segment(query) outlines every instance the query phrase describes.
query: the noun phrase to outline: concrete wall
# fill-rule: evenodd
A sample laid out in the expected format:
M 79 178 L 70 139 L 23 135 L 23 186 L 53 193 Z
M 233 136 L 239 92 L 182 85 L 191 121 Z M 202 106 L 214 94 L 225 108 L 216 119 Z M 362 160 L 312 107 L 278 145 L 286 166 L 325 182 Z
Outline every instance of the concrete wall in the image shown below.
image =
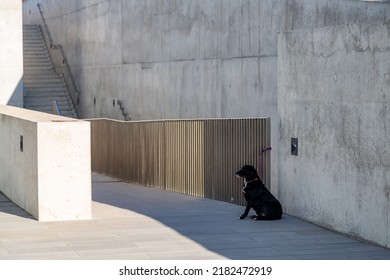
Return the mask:
M 234 117 L 269 116 L 277 118 L 277 33 L 286 30 L 302 29 L 341 24 L 380 21 L 390 18 L 390 8 L 388 4 L 366 3 L 359 1 L 311 0 L 183 0 L 179 1 L 169 0 L 107 0 L 103 1 L 69 0 L 27 0 L 24 5 L 24 23 L 41 23 L 36 6 L 37 1 L 41 4 L 55 43 L 64 45 L 67 57 L 76 74 L 78 84 L 83 94 L 81 102 L 83 118 L 97 117 L 122 118 L 118 108 L 113 106 L 113 99 L 123 99 L 132 119 L 153 119 L 207 117 Z
M 41 4 L 55 43 L 63 45 L 81 93 L 81 117 L 86 118 L 102 117 L 124 119 L 115 101 L 122 100 L 132 120 L 149 119 L 228 117 L 271 117 L 271 144 L 273 148 L 271 164 L 271 188 L 273 193 L 278 194 L 278 144 L 279 134 L 277 102 L 277 35 L 279 31 L 310 28 L 349 23 L 380 21 L 390 18 L 390 8 L 389 4 L 367 3 L 359 1 L 312 0 L 163 0 L 107 0 L 103 1 L 69 0 L 27 0 L 24 4 L 24 22 L 40 24 L 41 20 L 36 6 L 37 2 Z
M 90 144 L 90 126 L 89 122 L 80 121 L 53 115 L 31 111 L 9 106 L 0 105 L 0 190 L 15 203 L 30 213 L 37 219 L 41 221 L 91 219 L 91 167 Z M 23 148 L 21 151 L 20 140 L 23 135 Z
M 287 32 L 280 35 L 278 67 L 279 71 L 279 96 L 278 100 L 280 119 L 280 166 L 279 171 L 280 195 L 287 212 L 352 235 L 376 242 L 390 248 L 390 226 L 389 222 L 390 208 L 390 91 L 390 23 L 377 25 L 347 25 L 304 31 Z M 298 156 L 292 156 L 290 146 L 291 137 L 298 137 Z
M 41 23 L 35 3 L 41 3 L 55 43 L 63 45 L 81 92 L 81 116 L 85 118 L 102 117 L 123 119 L 117 105 L 113 106 L 113 100 L 123 100 L 131 118 L 135 120 L 141 119 L 213 117 L 271 117 L 271 144 L 273 148 L 271 159 L 271 191 L 277 195 L 291 187 L 285 180 L 280 185 L 278 170 L 282 170 L 285 151 L 278 152 L 280 124 L 278 110 L 278 32 L 350 24 L 381 22 L 390 19 L 390 7 L 387 3 L 339 0 L 163 0 L 91 0 L 29 0 L 24 3 L 24 23 Z M 343 158 L 336 158 L 337 163 L 345 162 Z M 298 197 L 294 202 L 299 205 Z
M 23 54 L 22 17 L 22 0 L 2 0 L 0 3 L 0 104 L 7 104 L 15 106 L 23 107 L 23 86 L 22 82 L 23 70 Z

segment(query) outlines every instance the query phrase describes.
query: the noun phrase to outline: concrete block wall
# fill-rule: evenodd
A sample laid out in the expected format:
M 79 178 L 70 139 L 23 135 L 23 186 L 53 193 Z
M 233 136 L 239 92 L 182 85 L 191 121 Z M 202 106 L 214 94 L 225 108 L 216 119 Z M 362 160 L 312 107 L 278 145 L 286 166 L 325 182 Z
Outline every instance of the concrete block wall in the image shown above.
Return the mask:
M 54 115 L 31 111 L 15 107 L 0 105 L 0 190 L 15 203 L 28 212 L 40 221 L 77 220 L 91 218 L 91 167 L 90 144 L 90 123 Z M 23 144 L 20 143 L 23 136 Z
M 23 107 L 23 85 L 22 81 L 23 71 L 23 50 L 22 17 L 22 0 L 2 0 L 0 3 L 0 104 L 7 104 L 15 106 Z
M 390 194 L 390 65 L 390 23 L 383 24 L 335 26 L 305 31 L 298 31 L 282 33 L 279 38 L 278 63 L 279 88 L 278 105 L 280 117 L 280 165 L 279 169 L 280 197 L 287 212 L 345 233 L 390 247 Z M 291 155 L 291 137 L 298 138 L 298 156 Z

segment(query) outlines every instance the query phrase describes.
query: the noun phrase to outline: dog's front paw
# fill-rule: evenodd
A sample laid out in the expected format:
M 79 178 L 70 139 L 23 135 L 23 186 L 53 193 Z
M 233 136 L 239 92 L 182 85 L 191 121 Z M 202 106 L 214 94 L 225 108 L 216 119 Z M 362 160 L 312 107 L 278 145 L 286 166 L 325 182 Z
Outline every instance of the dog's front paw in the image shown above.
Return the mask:
M 241 215 L 240 214 L 239 219 L 241 219 L 241 220 L 246 218 L 246 215 Z

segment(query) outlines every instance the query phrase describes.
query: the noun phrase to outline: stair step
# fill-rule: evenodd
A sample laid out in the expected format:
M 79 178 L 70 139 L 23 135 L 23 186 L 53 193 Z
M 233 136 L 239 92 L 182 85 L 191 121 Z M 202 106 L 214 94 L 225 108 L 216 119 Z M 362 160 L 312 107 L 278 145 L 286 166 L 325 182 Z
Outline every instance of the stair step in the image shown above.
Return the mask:
M 46 50 L 42 51 L 34 51 L 24 50 L 23 54 L 24 58 L 28 58 L 41 57 L 50 57 L 49 53 Z
M 24 67 L 24 73 L 28 74 L 35 73 L 41 75 L 49 74 L 54 71 L 53 67 Z
M 23 42 L 25 49 L 25 50 L 40 49 L 45 49 L 46 47 L 46 45 L 42 42 L 38 43 L 34 42 Z
M 48 104 L 42 103 L 38 104 L 28 103 L 24 103 L 24 107 L 26 108 L 33 109 L 51 111 L 53 111 L 53 101 L 49 102 L 46 103 Z M 59 105 L 60 110 L 64 112 L 73 112 L 73 108 L 69 108 L 67 103 L 58 103 Z
M 50 61 L 50 58 L 48 54 L 40 53 L 42 54 L 33 53 L 35 54 L 28 54 L 24 55 L 24 60 L 27 64 L 31 61 L 47 60 Z
M 38 25 L 23 25 L 23 30 L 29 30 L 36 29 L 40 29 L 40 26 Z
M 38 77 L 46 75 L 50 75 L 53 71 L 52 69 L 52 71 L 48 70 L 44 71 L 43 70 L 39 71 L 34 71 L 36 72 L 32 71 L 34 70 L 26 71 L 26 69 L 24 69 L 24 76 L 27 77 L 31 77 L 34 73 L 35 75 L 33 76 Z M 37 74 L 39 75 L 36 75 Z
M 26 95 L 31 96 L 51 96 L 49 95 L 58 96 L 66 96 L 67 93 L 66 88 L 57 88 L 49 89 L 51 88 L 43 89 L 39 89 L 35 90 L 30 88 L 25 87 L 25 89 Z
M 44 64 L 52 65 L 51 61 L 47 61 L 47 63 L 41 63 L 43 65 L 40 65 L 40 63 L 32 62 L 31 60 L 29 61 L 30 60 L 26 60 L 24 64 L 24 67 L 27 68 L 32 68 L 42 66 L 47 66 Z
M 37 104 L 25 104 L 25 107 L 31 108 L 35 108 L 38 110 L 43 110 L 52 111 L 53 107 L 53 101 L 51 101 L 49 102 Z M 66 105 L 68 104 L 61 104 L 59 103 L 60 110 L 66 112 L 71 112 L 74 110 L 68 106 Z
M 28 96 L 24 96 L 24 102 L 26 103 L 33 104 L 37 104 L 43 102 L 54 102 L 52 101 L 64 102 L 68 103 L 69 101 L 68 97 L 66 96 L 60 96 L 56 97 L 54 96 L 49 96 L 45 97 L 45 96 L 36 97 L 32 97 L 27 95 Z
M 25 90 L 29 91 L 30 92 L 45 92 L 56 91 L 54 92 L 62 91 L 66 91 L 67 89 L 66 85 L 65 85 L 61 83 L 54 83 L 50 86 L 46 84 L 30 84 L 27 86 L 25 86 Z
M 24 40 L 23 42 L 23 46 L 24 44 L 25 49 L 38 48 L 42 48 L 46 47 L 45 43 L 44 42 L 34 41 L 28 41 Z
M 37 45 L 39 44 L 28 44 L 28 45 L 24 43 L 24 49 L 25 53 L 27 51 L 34 51 L 38 49 L 39 50 L 43 50 L 47 51 L 47 49 L 46 45 L 42 43 L 43 44 Z
M 25 34 L 23 37 L 23 43 L 30 43 L 32 42 L 41 44 L 45 44 L 44 37 L 39 33 L 35 34 L 31 34 L 27 36 Z
M 42 84 L 44 85 L 49 84 L 56 84 L 54 85 L 61 84 L 65 86 L 66 86 L 64 81 L 60 78 L 56 77 L 50 78 L 43 78 L 35 77 L 37 78 L 24 76 L 23 80 L 25 84 L 25 87 L 33 87 L 38 86 Z
M 31 67 L 45 67 L 50 66 L 51 68 L 55 67 L 51 64 L 51 62 L 50 60 L 46 60 L 42 59 L 43 60 L 25 60 L 24 66 L 26 66 L 26 68 Z
M 36 48 L 40 48 L 42 49 L 47 48 L 45 43 L 43 42 L 38 43 L 36 42 L 28 42 L 24 41 L 23 43 L 24 47 L 25 50 L 36 49 Z
M 24 106 L 26 109 L 43 112 L 49 113 L 53 114 L 54 113 L 53 109 L 53 105 L 49 106 L 43 106 L 39 107 L 35 106 Z M 70 109 L 62 108 L 60 106 L 61 115 L 70 116 L 74 118 L 76 117 L 75 111 Z
M 47 107 L 24 107 L 27 109 L 41 112 L 45 113 L 54 114 L 52 105 L 51 108 Z M 64 110 L 60 108 L 61 114 L 63 116 L 74 118 L 76 118 L 76 113 L 75 115 L 74 111 Z
M 53 101 L 57 101 L 60 105 L 62 107 L 69 107 L 71 110 L 73 107 L 74 106 L 70 106 L 67 97 L 60 97 L 62 98 L 56 97 L 48 97 L 50 98 L 40 99 L 28 99 L 24 100 L 24 104 L 27 106 L 35 107 L 46 106 L 51 106 L 53 105 Z
M 54 83 L 58 81 L 64 83 L 63 77 L 55 75 L 48 76 L 50 75 L 38 75 L 31 73 L 25 73 L 23 77 L 23 80 L 27 83 L 36 83 L 41 82 L 45 84 L 47 83 L 54 82 Z
M 68 96 L 67 92 L 61 91 L 63 92 L 32 92 L 26 91 L 25 93 L 25 97 L 37 98 L 37 99 L 41 97 L 44 98 L 48 98 L 55 97 L 53 98 L 62 97 L 66 97 Z
M 27 89 L 31 89 L 48 88 L 61 88 L 65 89 L 67 88 L 65 83 L 60 80 L 54 81 L 48 81 L 44 82 L 40 81 L 35 81 L 29 82 L 27 86 L 25 84 L 25 88 Z
M 47 57 L 36 57 L 32 58 L 28 58 L 24 60 L 25 64 L 28 66 L 32 65 L 34 66 L 42 64 L 43 65 L 47 64 L 52 65 L 52 64 L 51 60 Z
M 70 106 L 68 100 L 63 101 L 58 99 L 59 98 L 52 98 L 50 99 L 42 100 L 39 102 L 37 102 L 29 100 L 24 101 L 24 106 L 27 107 L 33 108 L 34 107 L 45 107 L 49 106 L 53 107 L 53 102 L 56 101 L 57 101 L 61 109 L 62 108 L 70 108 L 67 110 L 73 110 L 73 106 Z
M 55 72 L 40 26 L 23 26 L 24 64 L 24 71 L 23 80 L 25 88 L 24 101 L 24 108 L 53 114 L 53 101 L 56 100 L 60 108 L 62 115 L 74 118 L 77 117 L 72 103 L 63 77 Z
M 57 73 L 53 71 L 52 71 L 45 75 L 42 75 L 38 72 L 36 72 L 24 73 L 24 77 L 29 78 L 35 79 L 38 78 L 47 79 L 47 78 L 51 79 L 54 78 L 58 78 L 62 79 L 60 74 Z
M 57 92 L 66 92 L 66 88 L 65 87 L 61 85 L 62 86 L 52 87 L 25 87 L 26 90 L 30 93 L 36 93 Z
M 53 102 L 57 100 L 49 100 L 46 102 L 37 103 L 29 102 L 24 102 L 24 106 L 27 107 L 31 108 L 44 107 L 53 107 Z M 68 110 L 72 110 L 72 108 L 70 108 L 68 102 L 67 101 L 65 102 L 58 102 L 60 108 L 69 108 Z
M 23 30 L 23 37 L 36 35 L 36 37 L 41 36 L 42 36 L 42 33 L 40 29 L 36 29 L 34 30 Z
M 38 65 L 34 64 L 34 65 L 25 64 L 24 67 L 25 69 L 29 69 L 32 68 L 30 69 L 37 68 L 46 68 L 49 66 L 47 65 Z M 50 68 L 54 68 L 50 65 L 49 64 Z
M 23 54 L 25 56 L 42 56 L 44 55 L 49 56 L 49 54 L 47 50 L 47 49 L 36 50 L 24 49 Z
M 66 86 L 60 82 L 56 82 L 58 83 L 38 83 L 25 85 L 25 88 L 31 90 L 36 90 L 34 91 L 41 90 L 55 90 L 62 89 L 62 90 L 66 89 Z
M 50 55 L 46 52 L 39 52 L 33 51 L 35 52 L 25 52 L 24 55 L 24 61 L 28 62 L 32 60 L 41 59 L 45 59 L 50 60 Z
M 28 84 L 28 85 L 24 87 L 38 87 L 47 85 L 51 86 L 52 85 L 59 85 L 66 86 L 63 80 L 57 77 L 49 78 L 28 78 L 24 77 L 23 79 L 26 84 Z
M 40 76 L 34 75 L 29 75 L 25 74 L 23 78 L 23 82 L 24 81 L 26 85 L 24 86 L 32 86 L 32 87 L 38 84 L 50 84 L 55 83 L 53 84 L 61 83 L 65 85 L 65 83 L 62 78 L 57 76 L 53 76 L 47 77 L 39 75 Z
M 31 32 L 25 33 L 23 34 L 23 38 L 24 42 L 26 40 L 37 41 L 44 42 L 44 38 L 41 32 L 35 31 L 36 32 Z
M 25 61 L 24 68 L 31 68 L 36 67 L 34 68 L 41 67 L 47 67 L 54 68 L 54 67 L 51 63 L 51 61 Z

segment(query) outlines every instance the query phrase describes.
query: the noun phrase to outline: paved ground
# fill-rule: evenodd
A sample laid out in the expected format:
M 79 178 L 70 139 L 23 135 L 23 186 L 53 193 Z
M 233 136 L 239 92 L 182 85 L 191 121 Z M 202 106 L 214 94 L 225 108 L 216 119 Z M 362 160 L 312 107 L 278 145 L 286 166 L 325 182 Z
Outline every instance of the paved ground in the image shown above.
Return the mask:
M 204 259 L 283 259 L 322 259 L 390 259 L 390 250 L 355 240 L 326 230 L 296 218 L 286 215 L 279 221 L 267 221 L 237 220 L 238 215 L 243 211 L 243 207 L 222 202 L 188 196 L 124 183 L 102 175 L 93 174 L 93 219 L 88 221 L 50 222 L 39 222 L 0 194 L 0 259 L 159 259 Z

